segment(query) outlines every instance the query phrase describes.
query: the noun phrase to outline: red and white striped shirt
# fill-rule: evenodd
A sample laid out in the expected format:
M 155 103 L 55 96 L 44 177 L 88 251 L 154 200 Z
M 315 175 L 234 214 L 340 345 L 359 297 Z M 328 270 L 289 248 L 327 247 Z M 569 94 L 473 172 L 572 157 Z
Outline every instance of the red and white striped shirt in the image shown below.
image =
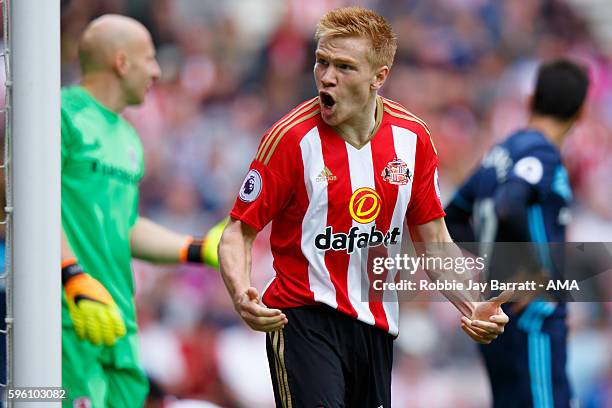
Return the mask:
M 418 226 L 445 215 L 436 188 L 437 156 L 425 123 L 395 102 L 378 96 L 376 126 L 371 141 L 359 149 L 348 143 L 321 118 L 318 97 L 300 105 L 274 125 L 263 138 L 230 215 L 259 231 L 272 220 L 271 245 L 276 275 L 263 293 L 263 301 L 268 307 L 287 308 L 322 303 L 397 336 L 399 307 L 396 294 L 385 293 L 384 298 L 370 298 L 367 286 L 372 276 L 368 268 L 368 256 L 372 247 L 382 248 L 387 256 L 393 257 L 400 252 L 405 223 Z M 389 283 L 396 278 L 393 270 L 385 278 Z

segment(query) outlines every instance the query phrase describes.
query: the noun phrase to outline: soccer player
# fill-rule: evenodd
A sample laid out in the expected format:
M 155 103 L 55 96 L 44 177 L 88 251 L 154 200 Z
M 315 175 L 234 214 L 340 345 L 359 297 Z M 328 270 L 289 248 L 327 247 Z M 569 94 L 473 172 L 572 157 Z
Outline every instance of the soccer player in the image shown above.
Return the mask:
M 560 157 L 559 148 L 568 132 L 580 117 L 588 86 L 588 78 L 583 68 L 567 60 L 557 60 L 542 65 L 538 72 L 535 92 L 530 101 L 530 117 L 525 129 L 516 132 L 490 150 L 479 167 L 460 188 L 446 210 L 449 229 L 453 238 L 464 241 L 497 242 L 564 242 L 568 211 L 572 196 L 567 174 Z M 571 391 L 565 371 L 566 357 L 566 304 L 540 298 L 532 302 L 524 301 L 503 305 L 511 320 L 504 335 L 495 343 L 481 348 L 490 379 L 495 407 L 552 407 L 561 408 L 570 406 Z M 532 253 L 539 255 L 525 263 L 553 279 L 559 278 L 558 263 L 554 262 L 547 245 L 539 245 L 532 251 L 526 251 L 516 262 Z M 491 273 L 499 272 L 505 262 L 499 256 L 500 262 L 493 262 Z
M 147 380 L 140 366 L 137 347 L 137 328 L 133 297 L 134 287 L 130 262 L 132 257 L 157 262 L 191 261 L 216 265 L 216 248 L 222 227 L 213 228 L 204 241 L 172 232 L 138 215 L 138 183 L 143 175 L 143 149 L 136 131 L 119 114 L 126 106 L 142 104 L 146 92 L 160 73 L 150 35 L 143 25 L 130 18 L 117 15 L 105 15 L 91 22 L 83 33 L 78 49 L 83 76 L 80 85 L 64 89 L 62 93 L 61 121 L 62 199 L 62 278 L 64 293 L 62 312 L 62 349 L 63 387 L 68 391 L 64 407 L 141 407 L 148 391 Z
M 317 44 L 314 74 L 318 96 L 299 105 L 272 127 L 264 136 L 231 213 L 231 219 L 223 234 L 219 248 L 221 272 L 237 312 L 251 329 L 267 332 L 267 351 L 277 407 L 389 407 L 393 340 L 398 334 L 399 303 L 362 299 L 362 280 L 367 278 L 368 249 L 383 246 L 391 256 L 398 254 L 405 222 L 421 241 L 452 243 L 444 222 L 444 213 L 436 189 L 437 156 L 425 123 L 396 102 L 377 96 L 387 77 L 396 51 L 396 39 L 385 19 L 369 9 L 350 7 L 329 11 L 319 22 L 315 37 Z M 452 301 L 462 313 L 461 326 L 476 341 L 488 343 L 502 332 L 507 319 L 497 302 L 474 303 L 458 294 Z M 272 220 L 271 243 L 276 275 L 266 288 L 262 298 L 250 282 L 251 248 L 257 233 Z

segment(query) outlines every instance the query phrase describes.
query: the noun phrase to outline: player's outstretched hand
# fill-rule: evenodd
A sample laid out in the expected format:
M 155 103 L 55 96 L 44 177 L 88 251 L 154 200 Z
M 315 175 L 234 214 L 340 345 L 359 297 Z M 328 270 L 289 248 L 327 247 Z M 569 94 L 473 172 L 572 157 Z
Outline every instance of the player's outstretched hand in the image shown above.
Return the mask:
M 249 287 L 246 291 L 242 293 L 235 299 L 234 304 L 236 310 L 248 326 L 257 331 L 268 332 L 277 330 L 283 328 L 288 322 L 287 317 L 278 309 L 272 309 L 268 308 L 260 302 L 259 295 L 257 289 L 253 287 Z
M 461 328 L 475 341 L 482 344 L 488 344 L 504 332 L 504 326 L 508 323 L 509 319 L 507 315 L 502 311 L 501 305 L 509 301 L 514 294 L 514 290 L 508 290 L 503 292 L 498 296 L 491 299 L 485 302 L 479 302 L 475 303 L 471 318 L 464 316 L 461 317 Z
M 76 332 L 79 337 L 96 345 L 103 343 L 108 346 L 113 345 L 118 339 L 126 334 L 126 328 L 119 309 L 110 294 L 100 282 L 86 273 L 81 272 L 68 279 L 64 284 L 64 289 L 69 312 Z

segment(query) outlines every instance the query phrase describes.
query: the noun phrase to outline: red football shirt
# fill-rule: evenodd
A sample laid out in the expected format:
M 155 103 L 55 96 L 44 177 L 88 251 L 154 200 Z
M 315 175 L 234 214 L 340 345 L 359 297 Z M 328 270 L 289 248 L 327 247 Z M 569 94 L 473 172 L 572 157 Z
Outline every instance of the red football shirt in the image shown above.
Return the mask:
M 425 123 L 395 102 L 378 96 L 376 126 L 372 140 L 359 149 L 344 141 L 341 136 L 321 119 L 318 97 L 300 105 L 274 125 L 264 136 L 230 215 L 258 230 L 272 220 L 271 247 L 276 275 L 264 290 L 263 301 L 268 307 L 287 308 L 322 303 L 397 336 L 399 307 L 396 293 L 385 293 L 384 298 L 369 299 L 368 285 L 372 275 L 367 269 L 369 249 L 380 246 L 390 258 L 399 253 L 405 224 L 420 225 L 445 215 L 436 188 L 437 156 Z M 385 281 L 395 280 L 395 271 L 388 271 Z

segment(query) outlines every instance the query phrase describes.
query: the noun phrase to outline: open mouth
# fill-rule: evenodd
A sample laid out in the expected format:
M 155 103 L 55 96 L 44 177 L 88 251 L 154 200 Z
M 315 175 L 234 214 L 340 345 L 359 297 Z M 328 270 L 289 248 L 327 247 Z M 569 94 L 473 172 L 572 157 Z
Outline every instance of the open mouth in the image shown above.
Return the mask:
M 321 91 L 319 94 L 320 99 L 324 107 L 330 108 L 334 106 L 336 102 L 332 96 L 329 93 Z

